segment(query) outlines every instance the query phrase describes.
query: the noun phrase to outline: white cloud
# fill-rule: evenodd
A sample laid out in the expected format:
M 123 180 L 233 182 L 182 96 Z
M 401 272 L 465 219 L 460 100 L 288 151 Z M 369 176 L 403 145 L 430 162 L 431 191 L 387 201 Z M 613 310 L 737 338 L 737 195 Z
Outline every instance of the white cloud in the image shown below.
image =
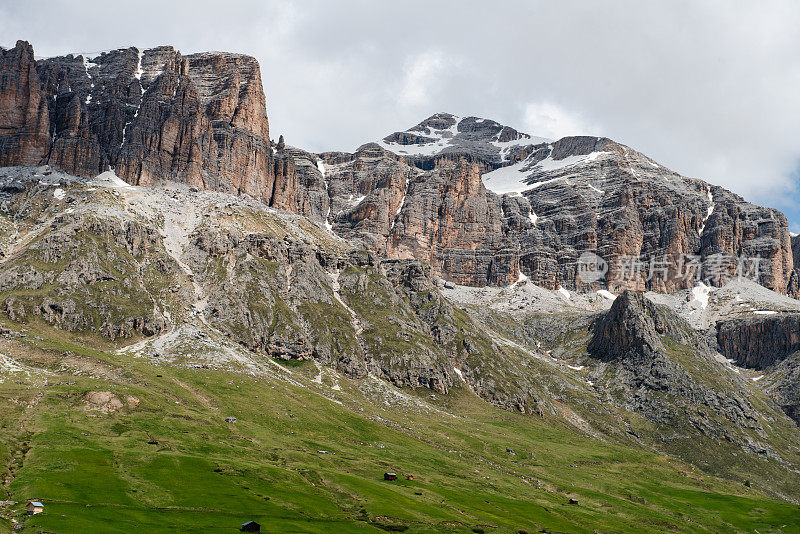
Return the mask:
M 524 116 L 523 123 L 526 132 L 537 136 L 555 139 L 573 135 L 595 135 L 599 133 L 597 128 L 588 124 L 583 118 L 551 102 L 531 102 L 524 107 Z
M 404 69 L 402 85 L 397 98 L 400 105 L 405 106 L 422 106 L 430 103 L 433 90 L 443 85 L 443 79 L 453 63 L 441 50 L 430 50 L 408 59 Z

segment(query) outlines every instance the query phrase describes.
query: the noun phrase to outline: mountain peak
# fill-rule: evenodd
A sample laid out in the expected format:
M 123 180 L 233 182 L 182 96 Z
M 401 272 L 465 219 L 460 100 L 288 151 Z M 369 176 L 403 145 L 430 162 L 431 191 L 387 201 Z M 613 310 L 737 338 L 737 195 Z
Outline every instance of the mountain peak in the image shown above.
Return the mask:
M 445 112 L 441 112 L 433 115 L 407 130 L 395 132 L 385 137 L 378 143 L 386 149 L 404 157 L 411 163 L 423 169 L 433 168 L 437 159 L 451 159 L 463 157 L 482 164 L 485 170 L 491 170 L 510 162 L 516 161 L 534 145 L 549 142 L 550 139 L 532 136 L 490 119 L 472 116 L 463 117 Z

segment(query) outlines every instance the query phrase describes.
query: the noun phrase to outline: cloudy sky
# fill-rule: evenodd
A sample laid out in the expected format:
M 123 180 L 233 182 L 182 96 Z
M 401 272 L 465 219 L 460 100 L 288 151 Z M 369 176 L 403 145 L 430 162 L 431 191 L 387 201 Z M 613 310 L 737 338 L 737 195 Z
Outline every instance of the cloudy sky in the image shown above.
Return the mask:
M 0 44 L 10 46 L 18 39 L 30 40 L 39 56 L 103 50 L 132 45 L 144 47 L 170 43 L 183 52 L 226 50 L 250 54 L 260 60 L 272 135 L 284 134 L 288 143 L 313 151 L 348 150 L 408 127 L 438 111 L 491 118 L 533 134 L 550 137 L 579 134 L 605 135 L 643 152 L 679 172 L 728 187 L 748 199 L 785 210 L 796 233 L 800 227 L 800 2 L 788 1 L 562 1 L 329 1 L 197 1 L 150 2 L 0 0 Z

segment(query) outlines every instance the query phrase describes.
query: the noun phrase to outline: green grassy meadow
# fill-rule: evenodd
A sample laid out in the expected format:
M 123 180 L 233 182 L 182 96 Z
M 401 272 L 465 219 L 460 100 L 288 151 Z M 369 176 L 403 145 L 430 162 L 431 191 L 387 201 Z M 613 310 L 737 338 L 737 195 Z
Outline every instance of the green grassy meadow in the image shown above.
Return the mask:
M 0 353 L 13 356 L 34 371 L 4 374 L 0 387 L 0 459 L 5 473 L 0 499 L 18 502 L 1 510 L 0 533 L 9 532 L 15 519 L 24 533 L 233 532 L 247 519 L 259 522 L 264 532 L 654 532 L 800 532 L 800 506 L 768 498 L 743 484 L 711 477 L 677 460 L 585 437 L 561 419 L 515 414 L 494 408 L 464 388 L 439 396 L 427 390 L 401 390 L 372 378 L 350 380 L 308 362 L 284 368 L 265 360 L 263 373 L 246 374 L 234 370 L 168 365 L 113 352 L 110 345 L 90 349 L 79 339 L 60 331 L 49 339 L 32 333 L 25 339 L 1 341 Z M 88 392 L 110 392 L 123 405 L 106 413 L 87 401 Z M 22 515 L 27 499 L 42 500 L 46 513 L 34 516 Z M 398 472 L 399 481 L 383 482 L 384 471 Z

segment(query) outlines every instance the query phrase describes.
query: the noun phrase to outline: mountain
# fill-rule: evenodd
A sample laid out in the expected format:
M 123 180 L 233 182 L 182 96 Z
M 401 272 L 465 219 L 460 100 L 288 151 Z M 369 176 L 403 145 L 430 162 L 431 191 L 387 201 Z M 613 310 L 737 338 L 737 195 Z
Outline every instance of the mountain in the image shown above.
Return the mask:
M 308 184 L 302 189 L 298 183 L 293 160 L 285 151 L 283 142 L 271 143 L 259 65 L 252 57 L 226 53 L 204 53 L 185 56 L 168 46 L 142 50 L 133 47 L 94 54 L 78 54 L 35 60 L 29 43 L 19 41 L 14 49 L 2 51 L 3 108 L 21 109 L 20 100 L 26 103 L 25 115 L 10 117 L 1 137 L 4 165 L 37 165 L 46 163 L 77 176 L 94 176 L 111 168 L 126 182 L 136 185 L 158 185 L 170 180 L 204 189 L 248 195 L 260 199 L 269 205 L 301 212 L 310 209 L 304 195 L 307 188 L 317 202 L 325 202 L 324 196 L 313 192 L 325 190 L 322 184 Z M 326 205 L 316 210 L 325 213 Z
M 21 40 L 14 49 L 2 52 L 7 91 L 3 106 L 23 110 L 15 95 L 25 95 L 26 110 L 11 117 L 2 138 L 5 165 L 45 163 L 79 176 L 93 176 L 110 168 L 131 185 L 154 185 L 170 180 L 209 190 L 242 194 L 262 200 L 268 205 L 328 222 L 339 235 L 358 240 L 369 249 L 396 258 L 412 257 L 430 262 L 436 274 L 464 285 L 509 285 L 524 276 L 545 287 L 577 290 L 605 288 L 615 294 L 624 289 L 676 290 L 694 286 L 697 281 L 674 272 L 628 276 L 618 266 L 627 258 L 646 261 L 656 257 L 675 265 L 687 255 L 709 264 L 719 256 L 760 258 L 759 283 L 780 293 L 797 295 L 798 282 L 787 221 L 779 211 L 758 207 L 719 187 L 679 175 L 625 146 L 605 138 L 569 137 L 556 141 L 531 136 L 491 120 L 438 113 L 406 131 L 393 133 L 374 145 L 365 145 L 353 154 L 335 153 L 316 155 L 269 141 L 269 128 L 259 67 L 252 57 L 226 53 L 207 53 L 184 56 L 170 47 L 114 50 L 97 55 L 86 54 L 34 60 L 32 47 Z M 578 259 L 586 252 L 597 254 L 611 266 L 606 278 L 587 285 L 579 275 Z M 725 282 L 703 271 L 701 279 L 717 286 Z
M 487 119 L 440 114 L 351 152 L 313 153 L 270 139 L 259 65 L 249 56 L 219 52 L 184 55 L 168 46 L 36 59 L 28 42 L 0 52 L 0 462 L 0 530 L 67 532 L 104 529 L 164 531 L 228 529 L 252 519 L 277 531 L 697 531 L 782 531 L 800 512 L 799 348 L 798 243 L 780 212 L 748 203 L 722 188 L 675 173 L 623 144 L 597 137 L 537 138 Z M 696 278 L 680 278 L 674 268 L 652 277 L 620 271 L 617 259 L 663 257 L 673 266 L 684 256 L 708 262 Z M 722 255 L 762 258 L 754 279 L 711 275 L 711 262 Z M 579 267 L 590 252 L 611 266 L 588 280 Z M 26 499 L 42 500 L 45 514 L 21 516 Z M 401 480 L 383 481 L 383 472 L 397 472 Z
M 626 146 L 602 137 L 569 137 L 547 143 L 490 122 L 486 129 L 475 130 L 477 118 L 459 119 L 451 115 L 437 114 L 405 133 L 393 134 L 376 145 L 365 145 L 351 155 L 325 155 L 328 180 L 348 183 L 332 191 L 332 223 L 337 231 L 361 240 L 369 247 L 395 257 L 416 257 L 430 262 L 438 274 L 459 284 L 475 286 L 511 284 L 524 277 L 543 287 L 580 290 L 605 288 L 616 294 L 624 289 L 671 291 L 696 286 L 698 279 L 714 285 L 722 285 L 732 270 L 730 264 L 724 276 L 715 278 L 705 269 L 698 278 L 684 277 L 673 270 L 650 277 L 644 269 L 630 277 L 618 267 L 627 257 L 646 262 L 655 257 L 676 267 L 684 257 L 695 257 L 704 264 L 716 258 L 759 258 L 758 283 L 778 292 L 796 294 L 797 280 L 787 219 L 777 210 L 755 206 L 723 188 L 695 179 L 683 177 Z M 610 266 L 605 278 L 588 285 L 579 277 L 578 260 L 586 251 L 600 255 Z M 496 138 L 509 131 L 511 150 L 501 153 Z M 387 177 L 381 183 L 365 185 L 356 179 L 360 175 Z M 426 139 L 440 139 L 426 145 L 408 132 L 427 133 Z M 348 198 L 337 202 L 339 191 Z
M 551 141 L 541 137 L 534 137 L 488 119 L 473 117 L 462 118 L 448 113 L 437 113 L 406 131 L 393 133 L 378 143 L 381 147 L 404 157 L 407 162 L 423 169 L 432 169 L 445 160 L 456 161 L 462 158 L 481 164 L 484 170 L 490 170 L 522 159 L 529 153 L 532 146 Z
M 463 390 L 499 408 L 540 418 L 565 417 L 588 435 L 679 457 L 719 475 L 757 482 L 769 493 L 792 499 L 794 479 L 780 466 L 800 464 L 800 435 L 794 422 L 758 389 L 758 383 L 725 369 L 715 358 L 714 347 L 703 330 L 694 330 L 683 317 L 691 318 L 696 312 L 666 301 L 662 307 L 627 291 L 613 301 L 601 296 L 569 298 L 525 282 L 514 286 L 513 292 L 539 302 L 546 314 L 525 306 L 502 310 L 484 306 L 476 288 L 440 286 L 429 265 L 416 259 L 390 259 L 352 245 L 306 217 L 269 207 L 257 200 L 175 184 L 162 187 L 131 186 L 109 172 L 92 179 L 40 168 L 11 167 L 0 170 L 0 189 L 4 208 L 0 281 L 0 311 L 11 339 L 48 339 L 63 336 L 99 351 L 124 353 L 155 365 L 200 365 L 261 375 L 265 361 L 323 366 L 352 381 L 384 380 L 401 390 L 426 390 L 445 397 Z M 714 447 L 723 466 L 696 454 L 691 441 Z M 800 313 L 800 302 L 785 297 L 770 307 Z M 730 321 L 752 315 L 741 309 Z M 739 289 L 739 301 L 751 294 L 751 290 Z

